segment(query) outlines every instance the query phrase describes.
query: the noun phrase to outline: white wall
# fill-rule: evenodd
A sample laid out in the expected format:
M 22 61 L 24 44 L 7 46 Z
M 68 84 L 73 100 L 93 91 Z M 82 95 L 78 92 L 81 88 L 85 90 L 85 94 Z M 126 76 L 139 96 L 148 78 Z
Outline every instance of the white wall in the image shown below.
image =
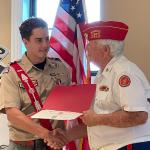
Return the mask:
M 9 137 L 8 126 L 8 122 L 6 116 L 7 115 L 1 114 L 0 115 L 0 145 L 8 145 L 9 143 Z

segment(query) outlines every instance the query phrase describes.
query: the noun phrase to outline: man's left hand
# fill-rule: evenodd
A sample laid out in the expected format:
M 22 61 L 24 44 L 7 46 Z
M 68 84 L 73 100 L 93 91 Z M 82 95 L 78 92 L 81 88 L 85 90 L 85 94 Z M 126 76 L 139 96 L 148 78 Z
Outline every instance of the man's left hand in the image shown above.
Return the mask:
M 87 110 L 89 111 L 84 111 L 82 116 L 80 118 L 84 124 L 90 127 L 90 126 L 94 126 L 98 125 L 97 120 L 98 114 L 97 114 L 92 110 Z

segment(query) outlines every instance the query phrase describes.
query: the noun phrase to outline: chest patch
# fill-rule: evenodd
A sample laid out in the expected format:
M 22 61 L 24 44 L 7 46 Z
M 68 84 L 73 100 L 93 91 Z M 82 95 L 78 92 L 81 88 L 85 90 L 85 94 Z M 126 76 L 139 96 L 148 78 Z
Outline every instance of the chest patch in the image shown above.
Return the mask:
M 119 79 L 119 84 L 121 87 L 125 87 L 129 86 L 131 82 L 130 78 L 126 75 L 122 75 Z
M 10 70 L 10 68 L 9 67 L 5 67 L 3 71 L 2 70 L 3 75 L 4 73 L 8 73 Z
M 108 91 L 110 89 L 105 85 L 103 85 L 99 87 L 99 90 L 102 91 Z
M 49 67 L 52 69 L 54 69 L 58 68 L 58 64 L 55 62 L 53 62 L 49 64 Z

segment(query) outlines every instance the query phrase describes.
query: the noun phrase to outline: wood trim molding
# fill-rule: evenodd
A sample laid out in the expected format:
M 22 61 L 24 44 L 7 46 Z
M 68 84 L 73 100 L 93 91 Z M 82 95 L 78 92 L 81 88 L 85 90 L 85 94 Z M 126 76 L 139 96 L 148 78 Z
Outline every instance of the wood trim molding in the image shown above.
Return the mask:
M 23 0 L 12 0 L 11 3 L 11 61 L 13 61 L 20 58 L 21 56 L 22 41 L 21 38 L 19 31 L 19 29 L 18 28 L 22 21 L 23 7 Z

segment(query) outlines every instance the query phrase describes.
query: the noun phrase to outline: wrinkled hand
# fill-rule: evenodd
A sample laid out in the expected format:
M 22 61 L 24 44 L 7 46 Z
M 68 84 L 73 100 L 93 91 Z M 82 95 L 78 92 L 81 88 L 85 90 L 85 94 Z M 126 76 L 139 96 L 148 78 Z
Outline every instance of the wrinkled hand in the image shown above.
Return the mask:
M 80 116 L 80 118 L 84 124 L 90 127 L 91 126 L 96 126 L 97 124 L 97 114 L 92 110 L 87 110 L 89 111 L 84 111 L 82 116 Z
M 44 139 L 44 142 L 50 147 L 56 149 L 60 149 L 68 143 L 69 141 L 67 138 L 65 131 L 62 131 L 64 130 L 57 128 L 59 129 L 56 129 L 50 132 L 50 134 L 48 138 Z

